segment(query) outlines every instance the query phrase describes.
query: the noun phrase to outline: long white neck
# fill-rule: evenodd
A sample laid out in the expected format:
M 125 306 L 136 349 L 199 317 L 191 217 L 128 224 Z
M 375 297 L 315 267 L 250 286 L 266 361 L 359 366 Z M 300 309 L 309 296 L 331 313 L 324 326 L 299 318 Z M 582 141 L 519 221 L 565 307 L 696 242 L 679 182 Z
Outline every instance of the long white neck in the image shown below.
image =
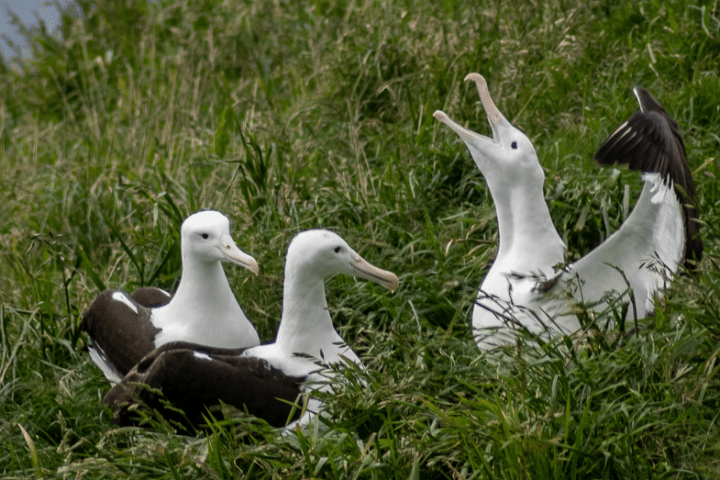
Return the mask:
M 327 362 L 337 362 L 338 344 L 342 340 L 335 330 L 329 312 L 325 296 L 324 279 L 314 274 L 311 270 L 288 260 L 284 283 L 284 294 L 281 320 L 277 335 L 276 346 L 284 352 L 303 353 L 317 358 L 321 358 L 321 352 Z
M 171 301 L 165 306 L 154 310 L 152 316 L 153 325 L 164 330 L 156 338 L 156 347 L 168 342 L 182 340 L 212 346 L 234 348 L 257 345 L 259 341 L 257 334 L 240 307 L 231 289 L 221 263 L 217 261 L 209 262 L 194 258 L 190 255 L 183 255 L 183 271 L 180 284 Z
M 240 312 L 244 316 L 234 296 L 221 263 L 217 262 L 206 262 L 185 258 L 183 262 L 183 271 L 181 281 L 173 298 L 167 307 L 181 316 L 187 316 L 187 312 L 196 312 L 199 307 L 204 312 L 214 311 L 221 312 L 229 308 L 236 313 Z M 211 322 L 214 320 L 209 318 L 205 321 Z
M 499 232 L 499 244 L 496 262 L 501 263 L 507 272 L 514 268 L 516 273 L 527 274 L 540 272 L 548 276 L 553 273 L 552 266 L 563 262 L 565 246 L 555 228 L 544 196 L 542 181 L 529 183 L 497 186 L 494 190 L 491 185 L 491 193 L 495 202 Z

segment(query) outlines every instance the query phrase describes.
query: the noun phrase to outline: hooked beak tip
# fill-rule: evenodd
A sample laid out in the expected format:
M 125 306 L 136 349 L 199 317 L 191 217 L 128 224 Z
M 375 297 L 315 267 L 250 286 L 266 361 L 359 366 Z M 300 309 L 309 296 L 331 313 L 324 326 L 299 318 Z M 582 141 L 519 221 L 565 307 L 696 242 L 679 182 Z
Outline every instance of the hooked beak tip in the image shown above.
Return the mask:
M 487 86 L 487 81 L 485 81 L 485 77 L 484 77 L 478 73 L 468 73 L 465 77 L 464 81 L 468 82 L 469 81 L 475 82 L 475 84 Z
M 496 133 L 496 126 L 505 122 L 506 122 L 505 118 L 495 105 L 490 95 L 487 83 L 484 77 L 477 73 L 470 73 L 465 77 L 465 81 L 473 81 L 476 85 L 477 90 L 489 121 L 493 130 L 494 138 Z
M 398 290 L 399 286 L 399 280 L 397 276 L 393 274 L 393 276 L 388 284 L 387 288 L 393 293 L 394 293 Z
M 483 76 L 477 73 L 469 73 L 464 79 L 464 81 L 472 81 L 476 83 L 476 84 L 481 83 L 486 85 L 486 82 Z
M 399 281 L 397 275 L 389 271 L 383 270 L 369 263 L 357 254 L 351 263 L 352 268 L 357 272 L 353 275 L 373 281 L 394 292 L 399 288 Z
M 228 235 L 224 235 L 221 239 L 222 250 L 227 259 L 233 263 L 237 264 L 246 268 L 257 276 L 259 273 L 259 266 L 257 261 L 251 256 L 239 249 L 232 238 Z
M 259 266 L 257 261 L 252 257 L 248 255 L 242 257 L 235 253 L 228 253 L 227 256 L 232 262 L 244 267 L 250 271 L 257 276 L 259 273 Z
M 439 110 L 437 110 L 433 113 L 433 117 L 438 120 L 444 123 L 448 119 L 447 115 L 443 112 Z
M 258 276 L 259 274 L 259 266 L 256 260 L 252 258 L 252 261 L 247 263 L 247 269 L 251 271 L 254 275 Z

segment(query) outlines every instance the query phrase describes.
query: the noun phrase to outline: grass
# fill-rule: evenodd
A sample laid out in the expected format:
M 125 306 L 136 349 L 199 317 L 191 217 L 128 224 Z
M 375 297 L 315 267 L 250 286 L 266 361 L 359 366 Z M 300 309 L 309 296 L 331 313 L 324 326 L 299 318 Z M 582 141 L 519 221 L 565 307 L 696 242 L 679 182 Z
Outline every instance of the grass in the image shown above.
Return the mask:
M 718 353 L 720 349 L 720 189 L 718 185 L 720 18 L 717 2 L 677 1 L 503 2 L 426 1 L 276 2 L 176 0 L 111 2 L 79 0 L 80 15 L 64 13 L 59 38 L 40 28 L 25 28 L 33 58 L 15 69 L 0 61 L 0 200 L 5 212 L 0 231 L 0 471 L 2 478 L 363 478 L 371 479 L 716 478 L 720 473 Z M 241 304 L 265 341 L 273 338 L 280 312 L 282 271 L 286 246 L 296 231 L 318 227 L 333 228 L 372 263 L 398 273 L 402 286 L 393 296 L 368 283 L 340 277 L 328 281 L 328 301 L 341 334 L 365 360 L 367 372 L 345 372 L 346 387 L 327 399 L 335 423 L 322 435 L 280 435 L 260 422 L 240 417 L 200 438 L 177 436 L 169 425 L 159 424 L 157 432 L 110 428 L 110 411 L 100 402 L 108 387 L 89 359 L 79 325 L 83 309 L 107 286 L 131 290 L 146 283 L 171 289 L 180 269 L 178 225 L 187 214 L 201 208 L 216 208 L 230 216 L 238 245 L 259 260 L 262 275 L 252 278 L 240 269 L 226 269 Z M 624 170 L 616 178 L 593 164 L 592 155 L 610 131 L 638 109 L 630 89 L 637 84 L 649 89 L 681 126 L 696 184 L 706 252 L 698 273 L 679 277 L 667 291 L 647 329 L 633 336 L 604 334 L 535 352 L 519 349 L 496 361 L 478 352 L 470 337 L 469 313 L 474 293 L 494 256 L 498 233 L 489 191 L 462 142 L 431 117 L 440 108 L 479 132 L 489 132 L 475 89 L 461 80 L 472 70 L 483 74 L 501 111 L 532 138 L 546 173 L 546 193 L 554 223 L 568 245 L 568 261 L 582 256 L 623 222 L 625 185 L 630 185 L 631 206 L 641 187 L 636 174 Z

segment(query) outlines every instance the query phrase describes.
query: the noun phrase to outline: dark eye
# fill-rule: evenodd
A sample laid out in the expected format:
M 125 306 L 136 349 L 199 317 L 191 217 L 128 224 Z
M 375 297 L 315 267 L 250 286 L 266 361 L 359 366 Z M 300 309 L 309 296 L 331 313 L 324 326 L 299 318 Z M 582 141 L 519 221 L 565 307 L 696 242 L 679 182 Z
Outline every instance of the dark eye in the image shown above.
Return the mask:
M 203 239 L 208 239 L 209 237 L 210 236 L 206 233 L 204 233 L 201 235 Z
M 338 245 L 334 250 L 335 253 L 339 253 L 341 249 L 340 245 L 339 247 Z
M 517 149 L 517 142 L 515 141 L 514 140 L 511 144 L 511 148 L 513 149 Z

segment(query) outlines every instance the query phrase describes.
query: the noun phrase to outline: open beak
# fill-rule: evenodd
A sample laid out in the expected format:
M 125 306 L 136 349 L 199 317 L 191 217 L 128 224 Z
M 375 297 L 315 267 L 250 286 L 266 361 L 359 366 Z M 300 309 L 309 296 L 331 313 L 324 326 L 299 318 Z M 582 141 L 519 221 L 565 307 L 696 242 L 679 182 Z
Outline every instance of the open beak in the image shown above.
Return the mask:
M 466 144 L 481 146 L 488 143 L 496 144 L 500 138 L 502 127 L 512 127 L 495 105 L 490 96 L 485 78 L 476 73 L 472 73 L 465 76 L 465 81 L 471 80 L 475 82 L 482 103 L 489 121 L 493 134 L 492 139 L 467 129 L 461 126 L 452 120 L 443 112 L 439 110 L 434 112 L 433 116 L 438 120 L 444 123 L 457 133 Z
M 393 292 L 397 290 L 399 286 L 399 282 L 398 278 L 394 273 L 380 269 L 374 266 L 354 252 L 351 263 L 355 276 L 363 278 L 377 283 L 387 288 Z
M 257 261 L 251 256 L 239 249 L 230 235 L 226 234 L 222 234 L 220 238 L 221 250 L 228 261 L 244 267 L 251 271 L 257 276 L 259 272 L 259 267 Z

